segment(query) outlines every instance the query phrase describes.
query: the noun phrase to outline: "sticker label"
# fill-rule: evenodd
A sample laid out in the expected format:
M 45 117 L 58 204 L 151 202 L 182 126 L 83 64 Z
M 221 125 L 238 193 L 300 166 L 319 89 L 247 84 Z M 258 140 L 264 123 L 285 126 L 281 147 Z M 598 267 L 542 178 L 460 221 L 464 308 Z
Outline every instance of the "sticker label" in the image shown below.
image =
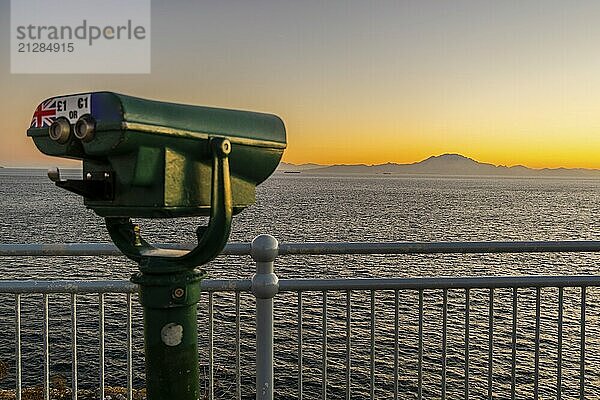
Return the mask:
M 162 327 L 161 332 L 161 338 L 164 344 L 171 347 L 179 345 L 182 341 L 183 335 L 183 326 L 173 323 L 169 323 Z
M 39 105 L 34 114 L 31 123 L 31 127 L 40 128 L 50 126 L 57 118 L 62 117 L 67 118 L 72 125 L 83 115 L 91 113 L 91 97 L 89 93 L 84 95 L 79 95 L 53 98 L 45 101 Z

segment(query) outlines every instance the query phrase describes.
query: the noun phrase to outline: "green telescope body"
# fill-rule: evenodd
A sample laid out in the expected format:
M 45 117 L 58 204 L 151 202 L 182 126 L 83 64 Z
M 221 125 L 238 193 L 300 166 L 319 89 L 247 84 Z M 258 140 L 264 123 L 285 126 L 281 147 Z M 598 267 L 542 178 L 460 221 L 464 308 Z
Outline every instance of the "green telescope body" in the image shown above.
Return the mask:
M 286 145 L 286 132 L 282 120 L 274 115 L 252 112 L 167 103 L 142 99 L 110 92 L 89 93 L 55 97 L 43 101 L 35 111 L 27 135 L 31 137 L 40 151 L 48 155 L 83 160 L 83 179 L 62 181 L 58 174 L 50 177 L 60 186 L 84 196 L 85 205 L 103 217 L 134 217 L 153 218 L 210 215 L 213 162 L 212 141 L 219 140 L 228 156 L 233 214 L 237 213 L 255 202 L 255 187 L 271 175 L 279 163 Z

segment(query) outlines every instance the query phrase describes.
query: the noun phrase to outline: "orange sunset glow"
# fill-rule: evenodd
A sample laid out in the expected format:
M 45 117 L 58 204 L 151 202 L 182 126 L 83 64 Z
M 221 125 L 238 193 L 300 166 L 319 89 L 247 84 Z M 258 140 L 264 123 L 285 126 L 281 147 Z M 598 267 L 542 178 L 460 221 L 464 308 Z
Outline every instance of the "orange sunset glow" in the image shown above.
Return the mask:
M 0 166 L 46 166 L 65 162 L 41 156 L 25 135 L 33 110 L 40 100 L 56 95 L 99 90 L 109 90 L 151 99 L 275 113 L 286 122 L 289 145 L 282 160 L 289 163 L 348 164 L 412 163 L 441 153 L 460 153 L 477 160 L 498 165 L 525 165 L 531 167 L 600 168 L 600 23 L 600 5 L 596 2 L 559 3 L 515 2 L 380 2 L 376 4 L 357 2 L 290 4 L 262 1 L 260 6 L 244 4 L 172 2 L 152 4 L 152 73 L 136 75 L 22 75 L 10 73 L 8 41 L 0 42 L 0 85 L 3 94 L 0 98 Z M 7 1 L 0 4 L 0 25 L 8 35 L 9 17 Z

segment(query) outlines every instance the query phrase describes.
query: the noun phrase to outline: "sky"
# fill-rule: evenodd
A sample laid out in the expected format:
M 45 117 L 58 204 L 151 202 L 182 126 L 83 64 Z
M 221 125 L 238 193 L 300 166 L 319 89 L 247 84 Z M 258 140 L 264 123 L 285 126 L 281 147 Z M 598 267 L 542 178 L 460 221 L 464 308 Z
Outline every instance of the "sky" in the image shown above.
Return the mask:
M 444 153 L 459 153 L 481 161 L 502 165 L 522 164 L 532 167 L 600 167 L 600 1 L 507 0 L 445 1 L 420 0 L 416 1 L 169 1 L 152 3 L 151 73 L 122 75 L 23 75 L 10 73 L 10 1 L 0 0 L 0 166 L 38 166 L 65 165 L 63 160 L 42 156 L 25 133 L 38 102 L 54 95 L 103 90 L 166 101 L 276 113 L 285 121 L 289 142 L 283 160 L 290 163 L 350 164 L 407 163 Z

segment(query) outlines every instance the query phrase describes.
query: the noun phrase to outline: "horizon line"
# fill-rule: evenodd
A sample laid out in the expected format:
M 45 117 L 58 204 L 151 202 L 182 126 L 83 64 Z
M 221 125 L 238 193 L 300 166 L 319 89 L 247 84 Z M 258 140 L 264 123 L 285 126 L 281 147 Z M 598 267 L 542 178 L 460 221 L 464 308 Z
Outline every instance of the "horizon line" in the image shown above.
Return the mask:
M 534 170 L 554 170 L 558 169 L 579 170 L 600 170 L 600 168 L 578 167 L 567 167 L 563 166 L 555 167 L 532 167 L 522 163 L 510 165 L 506 164 L 497 164 L 485 161 L 481 161 L 469 156 L 459 153 L 454 152 L 452 153 L 445 153 L 435 154 L 421 159 L 417 161 L 408 162 L 404 163 L 391 161 L 380 163 L 368 164 L 370 163 L 354 163 L 348 164 L 344 163 L 324 164 L 313 162 L 294 163 L 285 161 L 279 161 L 282 163 L 295 166 L 311 165 L 316 165 L 320 167 L 343 166 L 363 166 L 372 167 L 392 164 L 393 165 L 411 165 L 420 163 L 429 159 L 444 156 L 451 156 L 456 155 L 473 161 L 480 164 L 488 164 L 497 167 L 504 167 L 509 168 L 518 167 L 522 167 Z

